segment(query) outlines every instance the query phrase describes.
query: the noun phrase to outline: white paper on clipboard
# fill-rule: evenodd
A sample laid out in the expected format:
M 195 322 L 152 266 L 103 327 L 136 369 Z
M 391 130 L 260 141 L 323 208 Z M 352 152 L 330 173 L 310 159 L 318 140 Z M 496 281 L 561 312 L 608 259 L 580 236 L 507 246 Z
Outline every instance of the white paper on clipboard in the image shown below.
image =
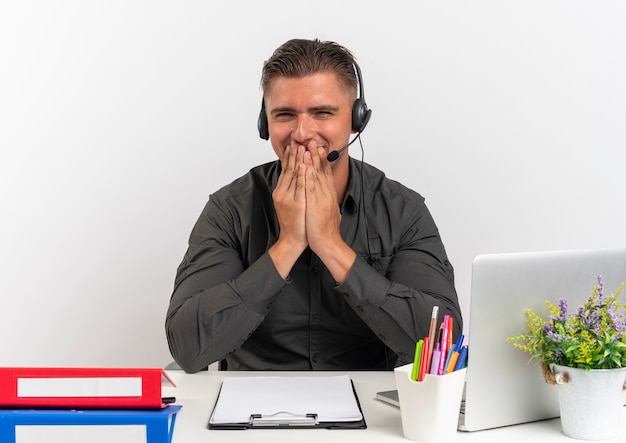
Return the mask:
M 218 399 L 209 424 L 247 423 L 252 415 L 271 416 L 277 414 L 289 414 L 295 416 L 304 416 L 315 413 L 319 422 L 355 422 L 363 419 L 350 378 L 346 375 L 336 376 L 287 377 L 282 376 L 242 377 L 231 377 L 224 379 Z

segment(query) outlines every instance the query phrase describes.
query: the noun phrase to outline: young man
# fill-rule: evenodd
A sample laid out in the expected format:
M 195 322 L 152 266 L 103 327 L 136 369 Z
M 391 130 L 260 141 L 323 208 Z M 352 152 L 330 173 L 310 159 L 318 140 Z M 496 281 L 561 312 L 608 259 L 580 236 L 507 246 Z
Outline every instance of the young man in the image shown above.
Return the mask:
M 316 40 L 290 40 L 277 49 L 262 69 L 263 102 L 259 120 L 260 137 L 269 138 L 279 161 L 261 165 L 211 196 L 190 236 L 188 251 L 179 267 L 166 321 L 168 342 L 175 361 L 187 372 L 196 372 L 216 361 L 225 361 L 229 370 L 386 370 L 412 361 L 416 341 L 428 335 L 432 306 L 439 305 L 439 319 L 446 313 L 454 317 L 455 337 L 463 327 L 452 270 L 436 226 L 420 195 L 386 177 L 379 170 L 350 158 L 347 148 L 351 134 L 361 134 L 371 114 L 364 100 L 360 71 L 350 51 L 335 43 Z

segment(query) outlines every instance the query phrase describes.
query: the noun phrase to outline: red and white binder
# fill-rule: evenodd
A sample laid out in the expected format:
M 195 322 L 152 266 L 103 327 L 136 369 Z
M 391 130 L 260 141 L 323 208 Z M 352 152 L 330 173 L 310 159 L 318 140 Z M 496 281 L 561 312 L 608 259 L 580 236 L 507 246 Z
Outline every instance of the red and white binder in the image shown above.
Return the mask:
M 164 382 L 172 386 L 176 386 L 162 368 L 66 368 L 44 367 L 0 367 L 0 407 L 57 408 L 99 408 L 103 409 L 116 408 L 130 408 L 140 409 L 163 408 L 167 405 L 162 400 L 162 386 Z

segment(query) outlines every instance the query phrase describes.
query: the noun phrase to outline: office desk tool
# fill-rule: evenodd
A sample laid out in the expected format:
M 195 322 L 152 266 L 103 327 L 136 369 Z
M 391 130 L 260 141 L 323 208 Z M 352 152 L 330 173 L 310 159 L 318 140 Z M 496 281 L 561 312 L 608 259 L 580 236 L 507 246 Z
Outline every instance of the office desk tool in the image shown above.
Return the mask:
M 102 410 L 94 409 L 78 410 L 56 409 L 37 410 L 27 409 L 0 409 L 0 440 L 4 443 L 16 443 L 16 426 L 73 426 L 98 425 L 114 426 L 137 425 L 144 425 L 146 429 L 146 443 L 171 443 L 176 417 L 182 406 L 178 405 L 171 405 L 161 409 L 145 410 Z
M 303 377 L 249 377 L 227 378 L 223 381 L 220 392 L 208 425 L 209 429 L 238 429 L 272 427 L 311 427 L 353 429 L 364 429 L 366 425 L 353 384 L 347 375 L 341 376 Z
M 407 439 L 422 443 L 442 443 L 454 440 L 457 432 L 458 418 L 465 378 L 466 368 L 441 375 L 427 373 L 422 381 L 414 381 L 410 375 L 412 363 L 394 369 L 395 378 L 398 390 L 403 433 Z
M 64 408 L 162 408 L 166 406 L 162 398 L 162 384 L 175 385 L 164 370 L 160 368 L 96 368 L 24 367 L 0 367 L 0 407 Z

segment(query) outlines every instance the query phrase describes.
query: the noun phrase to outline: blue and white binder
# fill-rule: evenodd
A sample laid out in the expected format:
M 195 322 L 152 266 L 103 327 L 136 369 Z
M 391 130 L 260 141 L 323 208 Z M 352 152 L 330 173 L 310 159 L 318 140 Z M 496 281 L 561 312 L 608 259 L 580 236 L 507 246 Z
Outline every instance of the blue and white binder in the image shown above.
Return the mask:
M 176 415 L 183 406 L 177 405 L 170 405 L 162 409 L 154 410 L 120 410 L 84 409 L 80 410 L 62 409 L 0 409 L 0 441 L 4 443 L 16 443 L 16 427 L 21 426 L 80 426 L 91 425 L 95 426 L 108 425 L 114 426 L 135 425 L 144 425 L 146 430 L 146 443 L 171 443 Z

